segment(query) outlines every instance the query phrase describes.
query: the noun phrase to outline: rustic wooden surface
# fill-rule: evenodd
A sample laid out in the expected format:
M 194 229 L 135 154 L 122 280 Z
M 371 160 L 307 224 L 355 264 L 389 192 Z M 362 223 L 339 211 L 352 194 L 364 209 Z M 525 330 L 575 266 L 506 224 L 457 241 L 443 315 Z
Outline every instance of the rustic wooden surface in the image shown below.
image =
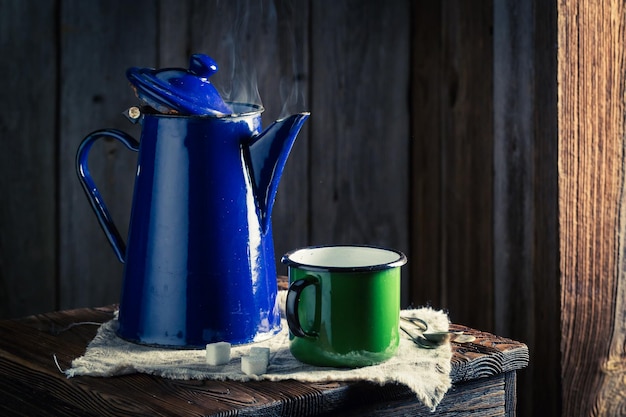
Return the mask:
M 432 413 L 421 404 L 415 404 L 415 400 L 405 396 L 398 398 L 390 398 L 382 402 L 359 407 L 351 408 L 349 412 L 340 414 L 347 417 L 368 416 L 392 417 L 397 416 L 470 416 L 487 417 L 502 416 L 511 417 L 517 415 L 513 412 L 508 412 L 506 403 L 507 375 L 498 375 L 479 380 L 457 384 L 457 388 L 450 391 L 434 413 Z
M 626 412 L 626 268 L 624 261 L 626 229 L 626 156 L 625 149 L 626 75 L 625 46 L 626 8 L 624 2 L 615 0 L 602 3 L 560 2 L 558 17 L 559 44 L 558 55 L 559 171 L 559 200 L 562 333 L 561 338 L 561 372 L 563 384 L 563 415 L 590 416 L 623 416 Z
M 77 377 L 68 379 L 56 367 L 54 356 L 62 369 L 68 368 L 72 359 L 81 355 L 98 328 L 94 325 L 113 318 L 114 306 L 104 308 L 71 310 L 32 316 L 23 319 L 0 321 L 0 410 L 11 415 L 57 415 L 61 411 L 66 415 L 210 415 L 313 415 L 323 412 L 349 415 L 401 415 L 410 411 L 412 415 L 436 416 L 441 415 L 513 415 L 513 409 L 505 402 L 514 403 L 515 372 L 528 364 L 528 351 L 524 344 L 461 326 L 453 326 L 477 337 L 475 342 L 461 346 L 453 344 L 453 387 L 433 414 L 418 402 L 407 387 L 396 385 L 378 386 L 364 382 L 356 383 L 334 382 L 310 384 L 293 381 L 272 382 L 266 381 L 239 383 L 227 381 L 178 381 L 138 374 L 112 378 Z

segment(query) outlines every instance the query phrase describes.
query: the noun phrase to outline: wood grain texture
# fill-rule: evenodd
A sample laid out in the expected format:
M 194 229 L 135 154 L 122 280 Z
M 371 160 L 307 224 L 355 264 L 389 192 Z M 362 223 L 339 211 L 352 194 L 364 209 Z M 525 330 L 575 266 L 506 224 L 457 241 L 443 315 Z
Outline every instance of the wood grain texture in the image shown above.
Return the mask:
M 311 74 L 312 116 L 316 121 L 311 127 L 310 160 L 310 239 L 312 244 L 368 244 L 392 247 L 408 253 L 409 221 L 409 115 L 408 108 L 410 51 L 409 34 L 409 2 L 400 0 L 384 2 L 344 1 L 340 2 L 320 1 L 311 2 Z M 406 302 L 408 286 L 408 275 L 403 273 L 403 292 Z
M 86 198 L 75 173 L 75 154 L 81 140 L 94 130 L 104 128 L 119 128 L 139 139 L 139 127 L 131 125 L 121 113 L 137 102 L 125 76 L 126 69 L 131 66 L 152 66 L 156 61 L 154 46 L 156 30 L 154 1 L 139 1 L 126 4 L 103 1 L 88 2 L 78 1 L 63 1 L 60 9 L 61 47 L 59 122 L 60 141 L 59 146 L 59 248 L 60 252 L 59 305 L 63 308 L 107 304 L 119 300 L 122 275 L 122 265 L 115 256 Z M 92 149 L 90 156 L 90 171 L 122 236 L 126 236 L 130 214 L 131 200 L 136 168 L 136 154 L 113 141 L 101 140 Z
M 493 11 L 491 2 L 483 1 L 479 4 L 461 1 L 445 10 L 449 20 L 444 25 L 443 57 L 444 73 L 448 77 L 447 92 L 448 101 L 442 121 L 444 142 L 442 152 L 444 175 L 442 186 L 444 205 L 442 209 L 446 219 L 443 234 L 445 240 L 444 271 L 447 292 L 445 308 L 449 308 L 451 320 L 489 331 L 494 329 L 493 293 L 493 202 L 492 198 L 493 176 L 492 160 L 493 156 L 492 61 L 492 27 Z M 467 302 L 468 295 L 473 299 L 472 303 Z
M 528 369 L 519 377 L 519 415 L 560 415 L 560 372 L 553 364 L 560 363 L 559 352 L 560 318 L 559 307 L 557 200 L 557 169 L 556 66 L 556 6 L 554 2 L 536 1 L 532 2 L 494 2 L 494 289 L 495 327 L 496 333 L 525 341 L 533 355 L 533 360 Z
M 441 154 L 443 141 L 441 114 L 447 95 L 444 88 L 444 75 L 441 69 L 442 31 L 437 28 L 443 19 L 441 2 L 412 2 L 411 13 L 412 18 L 411 35 L 412 48 L 411 61 L 411 208 L 410 212 L 411 236 L 410 270 L 412 278 L 410 284 L 410 301 L 415 305 L 430 304 L 434 306 L 442 306 L 445 302 L 446 285 L 442 253 L 445 249 L 443 235 L 446 220 L 443 215 L 443 158 Z
M 534 146 L 533 165 L 534 175 L 533 208 L 534 212 L 533 261 L 533 289 L 534 309 L 533 336 L 527 337 L 528 323 L 517 322 L 519 326 L 504 335 L 529 342 L 532 367 L 519 376 L 518 415 L 561 415 L 561 386 L 560 371 L 557 365 L 561 363 L 560 338 L 561 321 L 560 302 L 560 291 L 558 203 L 558 148 L 557 85 L 556 81 L 557 65 L 557 1 L 535 0 L 533 6 L 535 11 L 534 22 L 535 37 L 533 46 L 535 67 L 534 84 Z
M 414 9 L 417 25 L 413 37 L 416 48 L 413 71 L 413 157 L 422 165 L 413 169 L 413 257 L 418 265 L 411 271 L 415 277 L 413 281 L 412 300 L 417 306 L 430 301 L 434 307 L 450 309 L 452 320 L 489 330 L 494 328 L 493 241 L 493 164 L 493 97 L 492 77 L 493 71 L 492 40 L 493 7 L 490 1 L 471 2 L 447 1 L 424 6 L 425 2 L 418 2 Z M 473 302 L 466 302 L 469 295 Z
M 385 417 L 392 416 L 414 416 L 418 417 L 439 416 L 462 416 L 483 417 L 512 416 L 516 414 L 506 414 L 506 388 L 505 375 L 497 375 L 484 380 L 464 382 L 455 385 L 438 406 L 434 413 L 410 396 L 404 396 L 394 399 L 388 400 L 381 404 L 353 408 L 340 414 L 345 417 L 368 416 L 372 417 L 377 416 Z
M 625 353 L 626 326 L 624 307 L 626 277 L 623 260 L 625 167 L 625 93 L 626 67 L 624 57 L 626 10 L 622 1 L 610 1 L 602 3 L 558 2 L 558 59 L 559 179 L 559 204 L 562 331 L 561 335 L 563 398 L 563 416 L 591 416 L 622 415 L 626 414 Z
M 496 328 L 499 333 L 505 332 L 510 333 L 511 329 L 525 329 L 529 332 L 534 328 L 527 323 L 534 323 L 533 260 L 533 236 L 535 216 L 533 203 L 534 167 L 534 81 L 535 73 L 534 50 L 534 31 L 528 30 L 533 24 L 532 4 L 528 2 L 508 3 L 495 1 L 494 8 L 494 189 L 494 273 Z M 523 340 L 532 341 L 533 335 L 528 332 Z
M 57 25 L 54 1 L 42 1 L 34 8 L 32 2 L 15 1 L 0 1 L 0 48 L 2 55 L 0 62 L 0 74 L 4 81 L 0 93 L 0 138 L 2 142 L 0 153 L 0 275 L 0 317 L 18 316 L 55 308 L 57 243 L 56 236 L 57 207 L 56 202 L 56 147 L 58 139 L 56 135 L 57 75 Z M 29 21 L 30 30 L 23 30 L 23 21 Z
M 518 386 L 517 382 L 518 378 L 517 372 L 508 372 L 504 375 L 505 383 L 505 415 L 508 417 L 514 417 L 518 415 L 523 415 L 521 412 L 518 414 Z
M 73 358 L 80 356 L 96 332 L 98 323 L 110 320 L 116 307 L 71 310 L 38 315 L 16 320 L 0 320 L 0 410 L 10 415 L 58 415 L 59 409 L 68 415 L 186 415 L 239 416 L 316 415 L 322 413 L 345 415 L 358 409 L 358 415 L 378 415 L 385 410 L 399 414 L 409 412 L 415 415 L 503 415 L 506 398 L 511 399 L 509 374 L 526 366 L 528 353 L 523 344 L 463 327 L 468 333 L 477 335 L 477 341 L 470 346 L 455 347 L 453 364 L 455 385 L 440 405 L 438 412 L 433 414 L 418 403 L 413 393 L 405 386 L 390 384 L 381 386 L 363 381 L 358 383 L 332 382 L 318 383 L 253 381 L 245 383 L 226 381 L 179 381 L 138 374 L 109 378 L 79 377 L 68 379 L 55 366 L 54 355 L 62 369 L 67 368 Z
M 529 362 L 529 354 L 527 346 L 523 343 L 489 333 L 475 330 L 465 326 L 451 324 L 450 329 L 456 331 L 462 331 L 477 337 L 474 342 L 463 344 L 452 344 L 453 350 L 452 368 L 451 377 L 453 382 L 470 380 L 487 377 L 525 368 Z
M 193 10 L 191 1 L 186 0 L 182 1 L 178 0 L 159 0 L 157 3 L 157 43 L 156 47 L 157 61 L 155 65 L 158 68 L 185 68 L 189 62 L 189 57 L 196 52 L 192 50 L 191 40 L 189 36 L 190 30 L 190 24 Z

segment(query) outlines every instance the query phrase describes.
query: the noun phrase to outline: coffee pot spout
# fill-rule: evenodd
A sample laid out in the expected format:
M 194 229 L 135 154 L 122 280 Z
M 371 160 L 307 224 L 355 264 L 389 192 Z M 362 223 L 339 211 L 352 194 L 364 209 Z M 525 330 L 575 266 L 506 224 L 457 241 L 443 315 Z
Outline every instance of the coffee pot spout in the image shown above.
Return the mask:
M 269 227 L 272 209 L 281 176 L 290 151 L 297 136 L 304 123 L 309 116 L 310 112 L 301 112 L 276 121 L 259 134 L 253 137 L 246 148 L 248 164 L 260 213 L 260 221 L 263 232 L 266 233 Z

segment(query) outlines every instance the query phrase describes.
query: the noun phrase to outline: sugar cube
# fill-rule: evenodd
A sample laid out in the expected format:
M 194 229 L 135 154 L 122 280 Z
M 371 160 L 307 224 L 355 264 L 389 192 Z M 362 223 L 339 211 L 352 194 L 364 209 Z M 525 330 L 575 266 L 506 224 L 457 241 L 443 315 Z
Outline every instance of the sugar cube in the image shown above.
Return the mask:
M 267 372 L 267 368 L 266 357 L 259 355 L 249 355 L 241 357 L 241 366 L 242 372 L 248 375 L 261 375 Z
M 256 356 L 265 358 L 265 365 L 268 366 L 269 364 L 270 353 L 270 349 L 267 347 L 251 347 L 250 350 L 250 356 Z
M 217 343 L 206 344 L 206 362 L 210 365 L 223 365 L 228 363 L 230 359 L 231 344 L 227 342 L 215 342 Z

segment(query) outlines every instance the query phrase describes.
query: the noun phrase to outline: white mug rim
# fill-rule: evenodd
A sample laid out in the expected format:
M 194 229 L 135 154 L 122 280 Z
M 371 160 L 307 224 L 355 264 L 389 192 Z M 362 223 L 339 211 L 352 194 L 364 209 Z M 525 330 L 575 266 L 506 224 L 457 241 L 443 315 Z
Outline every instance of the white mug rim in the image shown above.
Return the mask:
M 288 252 L 283 256 L 281 261 L 289 267 L 315 271 L 357 272 L 362 271 L 375 271 L 395 268 L 406 264 L 408 258 L 400 251 L 383 247 L 368 245 L 319 245 L 299 248 Z

